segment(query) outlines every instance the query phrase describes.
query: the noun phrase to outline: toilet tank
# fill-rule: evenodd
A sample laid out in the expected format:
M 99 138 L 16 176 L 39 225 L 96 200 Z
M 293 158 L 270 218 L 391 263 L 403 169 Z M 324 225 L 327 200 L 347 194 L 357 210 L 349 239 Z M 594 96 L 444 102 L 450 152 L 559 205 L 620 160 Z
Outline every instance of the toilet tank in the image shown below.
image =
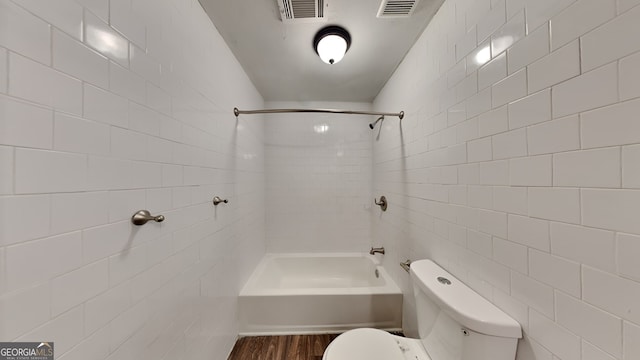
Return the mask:
M 416 304 L 417 322 L 421 342 L 432 360 L 514 360 L 518 341 L 522 336 L 521 328 L 518 322 L 430 260 L 419 260 L 411 263 L 411 276 Z

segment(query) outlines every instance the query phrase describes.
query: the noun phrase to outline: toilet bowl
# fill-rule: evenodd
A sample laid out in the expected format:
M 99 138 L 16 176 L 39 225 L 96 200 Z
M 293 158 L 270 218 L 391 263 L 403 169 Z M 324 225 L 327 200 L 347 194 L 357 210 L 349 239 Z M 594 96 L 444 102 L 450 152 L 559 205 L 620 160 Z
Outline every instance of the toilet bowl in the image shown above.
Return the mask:
M 421 345 L 418 340 L 403 337 L 390 334 L 382 330 L 370 328 L 361 328 L 348 331 L 337 337 L 327 348 L 323 356 L 323 360 L 390 360 L 394 359 L 421 360 L 432 360 Z
M 433 262 L 429 260 L 420 260 L 412 263 L 410 272 L 416 306 L 419 339 L 406 338 L 390 334 L 381 330 L 369 328 L 354 329 L 339 335 L 325 350 L 322 360 L 514 360 L 518 339 L 522 337 L 521 326 L 512 318 Z

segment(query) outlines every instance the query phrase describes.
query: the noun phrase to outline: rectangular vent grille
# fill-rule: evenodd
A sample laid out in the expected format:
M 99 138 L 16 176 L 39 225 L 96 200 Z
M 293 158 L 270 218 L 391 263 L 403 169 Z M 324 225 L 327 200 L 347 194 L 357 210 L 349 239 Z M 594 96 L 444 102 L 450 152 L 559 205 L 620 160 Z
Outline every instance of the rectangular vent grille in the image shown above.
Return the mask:
M 415 9 L 417 4 L 419 0 L 383 0 L 380 7 L 378 12 L 377 17 L 407 17 L 411 15 Z
M 283 21 L 288 21 L 296 19 L 316 19 L 324 17 L 324 6 L 325 0 L 278 0 L 278 4 L 280 9 L 281 15 Z

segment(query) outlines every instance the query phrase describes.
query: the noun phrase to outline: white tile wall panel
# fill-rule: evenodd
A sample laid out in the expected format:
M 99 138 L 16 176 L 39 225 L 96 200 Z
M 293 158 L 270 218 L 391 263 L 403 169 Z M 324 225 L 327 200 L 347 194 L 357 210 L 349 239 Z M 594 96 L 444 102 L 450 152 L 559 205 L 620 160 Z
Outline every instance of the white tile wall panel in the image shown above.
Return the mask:
M 532 308 L 537 310 L 549 317 L 554 317 L 554 291 L 552 287 L 542 283 L 528 276 L 512 271 L 511 274 L 511 296 L 527 304 Z
M 552 351 L 554 354 L 558 354 L 562 359 L 573 360 L 579 360 L 581 348 L 579 337 L 538 312 L 534 310 L 530 310 L 530 318 L 529 329 L 531 337 L 539 341 L 541 345 Z
M 45 337 L 50 338 L 55 344 L 55 352 L 66 352 L 75 344 L 81 341 L 84 337 L 83 328 L 83 310 L 82 306 L 78 306 L 69 311 L 54 318 L 50 321 L 17 339 L 17 341 L 21 341 L 40 342 L 36 339 L 41 339 Z
M 598 268 L 607 271 L 612 272 L 616 272 L 616 249 L 614 232 L 581 226 L 552 222 L 550 230 L 551 238 L 551 253 L 567 259 Z
M 527 137 L 528 151 L 530 155 L 535 155 L 552 153 L 556 153 L 580 149 L 581 142 L 580 141 L 581 129 L 578 115 L 574 115 L 531 126 L 527 128 Z
M 84 42 L 93 49 L 122 66 L 129 67 L 129 42 L 119 33 L 107 25 L 106 20 L 99 18 L 90 12 L 86 10 L 84 20 Z
M 216 340 L 190 343 L 196 353 L 206 348 L 210 358 L 226 358 L 237 335 L 234 297 L 264 251 L 264 186 L 263 125 L 261 117 L 232 118 L 229 114 L 239 101 L 254 109 L 264 107 L 264 102 L 198 3 L 169 0 L 146 2 L 82 0 L 51 5 L 33 1 L 0 3 L 0 17 L 4 26 L 0 38 L 0 149 L 0 256 L 8 265 L 2 262 L 0 294 L 3 308 L 15 315 L 0 314 L 0 337 L 10 340 L 40 337 L 56 340 L 57 356 L 63 359 L 141 357 L 148 344 L 170 339 L 167 346 L 154 348 L 153 358 L 186 356 L 186 348 L 172 345 L 214 331 L 201 326 L 200 318 L 210 312 L 197 290 L 202 274 L 197 268 L 214 268 L 229 261 L 219 255 L 198 260 L 198 247 L 224 246 L 230 258 L 242 260 L 237 276 L 209 278 L 207 299 L 218 310 L 211 322 L 217 334 Z M 134 229 L 128 219 L 133 211 L 147 207 L 168 217 L 165 223 Z M 201 167 L 193 187 L 185 188 L 189 201 L 172 203 L 172 187 L 184 185 L 184 166 Z M 209 209 L 211 194 L 220 192 L 238 199 L 238 206 L 216 217 Z M 34 267 L 24 268 L 25 251 L 32 256 L 51 255 Z M 27 225 L 24 213 L 40 219 Z M 215 70 L 208 59 L 215 58 L 221 69 Z M 179 104 L 179 112 L 174 116 L 173 104 Z M 460 136 L 476 136 L 465 129 Z M 187 315 L 174 322 L 173 314 Z M 148 36 L 148 27 L 159 33 Z M 370 163 L 362 171 L 371 172 Z
M 556 187 L 552 188 L 536 187 L 531 187 L 529 190 L 529 216 L 558 221 L 579 224 L 581 219 L 581 208 L 580 193 L 578 189 L 570 188 L 562 188 Z
M 478 41 L 482 41 L 498 30 L 506 21 L 506 14 L 505 1 L 500 1 L 492 7 L 490 11 L 485 14 L 477 24 L 477 32 Z M 498 52 L 493 53 L 497 54 Z
M 640 303 L 640 286 L 637 282 L 619 277 L 613 274 L 607 273 L 583 265 L 583 288 L 582 299 L 586 302 L 619 317 L 628 319 L 633 322 L 637 323 L 638 317 L 636 310 Z
M 523 98 L 509 104 L 508 109 L 509 128 L 514 129 L 531 125 L 551 120 L 551 89 L 546 89 Z
M 553 115 L 556 118 L 608 105 L 617 102 L 618 98 L 618 76 L 617 63 L 613 63 L 594 70 L 560 84 L 553 87 L 552 91 Z
M 488 135 L 492 135 L 503 132 L 508 130 L 508 110 L 507 105 L 499 108 L 486 112 L 482 114 L 478 117 L 478 136 L 483 137 Z
M 640 188 L 640 170 L 636 165 L 640 160 L 640 146 L 636 145 L 631 146 L 627 146 L 622 148 L 622 186 L 626 188 Z
M 104 260 L 78 269 L 53 279 L 51 285 L 52 289 L 51 310 L 52 315 L 56 316 L 108 289 L 108 262 Z
M 0 146 L 0 195 L 6 195 L 13 194 L 13 180 L 14 158 L 14 150 L 12 147 L 4 146 Z
M 556 50 L 527 66 L 528 80 L 528 89 L 529 93 L 533 93 L 564 81 L 579 75 L 581 71 L 580 62 L 580 50 L 579 41 L 576 40 Z
M 629 10 L 639 4 L 640 4 L 640 1 L 636 0 L 617 0 L 617 6 L 618 14 L 620 14 Z
M 511 74 L 517 71 L 550 53 L 550 43 L 549 26 L 545 25 L 540 27 L 534 31 L 528 33 L 526 37 L 517 42 L 507 49 L 508 65 L 508 73 Z
M 525 18 L 524 11 L 521 11 L 512 17 L 499 29 L 491 36 L 491 52 L 493 56 L 495 56 L 502 53 L 509 48 L 516 42 L 525 37 Z
M 550 247 L 549 228 L 549 223 L 544 220 L 535 219 L 524 216 L 510 215 L 508 217 L 508 239 L 531 248 L 539 249 L 545 251 L 549 251 Z
M 81 232 L 74 232 L 43 239 L 26 242 L 7 247 L 6 274 L 7 287 L 10 291 L 48 281 L 59 275 L 63 274 L 78 268 L 82 265 Z
M 509 159 L 509 185 L 516 186 L 552 186 L 552 155 L 539 155 L 541 156 L 521 157 L 522 158 Z
M 8 51 L 4 48 L 0 47 L 0 93 L 7 93 L 8 83 Z
M 57 30 L 53 30 L 53 57 L 53 67 L 58 70 L 74 77 L 103 88 L 108 87 L 108 59 L 76 40 Z
M 582 198 L 581 201 L 583 221 L 583 225 L 594 227 L 631 233 L 632 234 L 640 234 L 640 225 L 634 216 L 637 212 L 640 205 L 640 191 L 636 190 L 594 189 L 581 189 Z
M 640 344 L 637 340 L 640 336 L 640 326 L 638 326 L 629 322 L 625 321 L 623 324 L 623 360 L 632 359 L 640 356 Z
M 10 52 L 9 59 L 9 95 L 15 96 L 21 98 L 54 108 L 54 109 L 74 114 L 81 115 L 82 111 L 82 86 L 80 81 L 53 69 L 16 54 Z M 39 86 L 33 87 L 36 82 Z
M 498 107 L 520 98 L 527 94 L 527 73 L 523 69 L 496 83 L 492 87 L 492 104 L 493 108 Z
M 145 80 L 141 77 L 127 69 L 113 62 L 109 62 L 109 89 L 113 92 L 121 96 L 142 104 L 145 104 L 146 100 L 146 89 Z
M 0 96 L 0 110 L 3 115 L 0 119 L 0 123 L 3 130 L 0 134 L 0 141 L 4 144 L 9 145 L 29 147 L 33 148 L 50 149 L 53 147 L 53 113 L 50 109 L 34 106 L 31 104 L 7 97 Z M 40 131 L 29 131 L 35 128 L 42 130 Z
M 586 341 L 582 339 L 582 360 L 595 360 L 599 359 L 606 360 L 615 360 L 615 358 L 607 353 Z
M 620 158 L 621 152 L 619 147 L 608 148 L 571 152 L 559 153 L 553 155 L 553 166 L 554 186 L 594 187 L 615 188 L 620 187 L 621 183 L 621 162 Z
M 616 0 L 581 0 L 575 2 L 550 20 L 551 32 L 552 32 L 551 45 L 552 51 L 575 39 L 615 17 L 616 13 Z
M 81 192 L 77 193 L 57 194 L 51 195 L 51 232 L 55 234 L 70 231 L 78 230 L 87 227 L 97 226 L 108 222 L 108 199 L 107 192 Z
M 57 151 L 87 154 L 104 155 L 108 155 L 110 151 L 109 127 L 103 124 L 68 115 L 61 113 L 55 113 L 54 117 L 53 148 Z
M 128 128 L 128 103 L 127 99 L 104 90 L 85 83 L 83 94 L 83 117 L 92 120 L 106 124 L 109 124 L 124 128 Z
M 0 324 L 0 335 L 4 339 L 14 339 L 45 323 L 50 319 L 52 306 L 50 299 L 50 283 L 43 283 L 36 286 L 26 287 L 20 290 L 9 293 L 0 297 L 0 304 L 3 310 L 3 320 Z M 25 307 L 33 311 L 24 312 Z
M 638 97 L 640 97 L 640 53 L 636 53 L 620 60 L 618 70 L 619 82 L 620 100 L 626 100 Z
M 0 45 L 12 51 L 23 55 L 45 64 L 50 64 L 51 60 L 51 26 L 13 2 L 8 0 L 4 0 L 0 2 L 0 21 L 3 25 L 3 30 L 0 36 Z
M 109 5 L 107 1 L 101 0 L 75 0 L 85 8 L 85 11 L 88 11 L 96 15 L 105 21 L 108 21 Z M 85 20 L 86 22 L 86 17 Z
M 634 118 L 640 107 L 640 99 L 636 99 L 620 103 L 594 110 L 581 114 L 581 144 L 583 149 L 598 147 L 621 145 L 633 144 L 640 141 L 640 124 Z
M 528 271 L 528 266 L 527 247 L 513 242 L 512 242 L 495 237 L 493 239 L 493 258 L 498 262 L 525 275 Z
M 507 159 L 527 156 L 527 131 L 524 129 L 518 129 L 492 136 L 493 152 L 493 158 L 497 160 L 500 159 Z
M 559 257 L 540 251 L 531 249 L 529 252 L 529 276 L 540 281 L 550 285 L 555 288 L 577 297 L 581 294 L 581 284 L 580 263 L 569 261 Z
M 51 221 L 51 200 L 49 195 L 30 195 L 28 196 L 8 196 L 0 197 L 0 225 L 3 245 L 8 245 L 47 236 L 49 232 Z M 29 221 L 30 217 L 25 217 L 24 214 L 30 214 L 33 217 L 41 220 L 37 222 Z
M 640 15 L 640 8 L 634 7 L 633 9 L 621 14 L 615 18 L 594 30 L 581 37 L 581 49 L 582 71 L 588 71 L 610 62 L 631 54 L 640 50 L 640 46 L 637 41 L 634 41 L 636 35 L 640 29 L 640 24 L 637 20 Z
M 83 191 L 87 189 L 87 155 L 61 152 L 17 148 L 15 156 L 15 171 L 16 193 L 20 194 L 37 193 Z M 42 179 L 47 179 L 47 181 L 42 181 Z
M 494 210 L 512 214 L 527 215 L 527 208 L 528 200 L 527 189 L 523 187 L 516 187 L 496 186 L 493 190 L 493 208 Z
M 640 249 L 640 236 L 637 236 L 619 233 L 617 236 L 617 243 L 616 249 L 617 255 L 618 273 L 626 277 L 633 279 L 637 281 L 640 280 L 640 267 L 634 256 Z
M 533 31 L 541 25 L 544 24 L 555 15 L 562 11 L 563 9 L 572 4 L 575 0 L 524 0 L 526 8 L 526 18 L 528 31 Z
M 77 40 L 81 41 L 82 35 L 83 7 L 75 1 L 71 0 L 62 0 L 54 2 L 31 0 L 23 0 L 18 4 L 33 14 L 36 14 L 48 23 L 65 32 Z

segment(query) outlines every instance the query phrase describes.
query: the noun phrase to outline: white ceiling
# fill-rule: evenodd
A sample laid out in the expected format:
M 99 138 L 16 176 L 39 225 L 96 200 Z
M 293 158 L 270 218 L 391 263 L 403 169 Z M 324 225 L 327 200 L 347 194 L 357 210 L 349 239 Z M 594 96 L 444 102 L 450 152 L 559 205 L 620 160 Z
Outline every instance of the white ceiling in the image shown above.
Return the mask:
M 251 79 L 266 101 L 340 101 L 371 102 L 381 89 L 421 33 L 444 0 L 420 0 L 413 14 L 407 18 L 376 18 L 382 0 L 325 0 L 325 21 L 321 22 L 304 19 L 286 23 L 281 22 L 277 0 L 200 0 L 203 7 Z M 352 39 L 351 47 L 341 62 L 331 65 L 323 63 L 313 49 L 313 39 L 316 32 L 326 25 L 340 25 L 348 30 Z

